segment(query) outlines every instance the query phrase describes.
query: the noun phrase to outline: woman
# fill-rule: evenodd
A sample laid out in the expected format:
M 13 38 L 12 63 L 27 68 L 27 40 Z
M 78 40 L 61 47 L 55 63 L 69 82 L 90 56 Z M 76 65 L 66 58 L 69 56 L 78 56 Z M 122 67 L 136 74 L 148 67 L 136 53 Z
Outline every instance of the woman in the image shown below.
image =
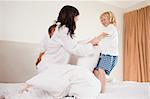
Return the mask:
M 97 45 L 98 41 L 97 39 L 94 39 L 90 41 L 86 44 L 82 44 L 76 43 L 78 42 L 74 40 L 74 32 L 76 28 L 76 21 L 78 20 L 79 12 L 75 7 L 67 5 L 62 8 L 57 19 L 56 24 L 55 30 L 51 38 L 50 39 L 48 35 L 43 41 L 43 49 L 41 49 L 45 52 L 41 60 L 37 66 L 38 70 L 40 73 L 26 82 L 27 84 L 26 89 L 25 87 L 26 90 L 28 86 L 32 86 L 41 88 L 48 91 L 53 97 L 58 98 L 62 98 L 66 96 L 66 95 L 73 96 L 77 98 L 94 98 L 99 95 L 100 90 L 99 85 L 100 87 L 100 83 L 98 80 L 88 69 L 80 67 L 81 66 L 72 65 L 68 64 L 71 53 L 77 56 L 88 56 L 93 54 L 94 50 L 93 46 Z

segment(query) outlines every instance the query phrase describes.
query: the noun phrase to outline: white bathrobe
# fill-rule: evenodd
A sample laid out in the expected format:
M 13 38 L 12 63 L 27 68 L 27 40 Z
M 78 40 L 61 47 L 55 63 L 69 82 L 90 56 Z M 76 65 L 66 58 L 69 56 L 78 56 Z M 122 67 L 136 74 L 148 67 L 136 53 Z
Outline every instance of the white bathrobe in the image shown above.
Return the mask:
M 93 44 L 80 44 L 78 43 L 67 34 L 68 32 L 68 28 L 64 26 L 60 28 L 57 26 L 55 31 L 51 39 L 50 39 L 48 35 L 43 41 L 42 46 L 42 50 L 46 52 L 45 53 L 42 58 L 42 60 L 37 67 L 38 67 L 39 74 L 27 81 L 27 83 L 36 87 L 38 87 L 48 91 L 53 97 L 57 98 L 61 98 L 67 95 L 74 96 L 78 98 L 83 98 L 87 99 L 88 98 L 92 99 L 99 95 L 100 89 L 100 84 L 99 80 L 95 77 L 91 71 L 85 68 L 80 67 L 82 66 L 72 65 L 68 64 L 71 53 L 77 56 L 88 56 L 94 54 L 94 49 L 92 45 Z

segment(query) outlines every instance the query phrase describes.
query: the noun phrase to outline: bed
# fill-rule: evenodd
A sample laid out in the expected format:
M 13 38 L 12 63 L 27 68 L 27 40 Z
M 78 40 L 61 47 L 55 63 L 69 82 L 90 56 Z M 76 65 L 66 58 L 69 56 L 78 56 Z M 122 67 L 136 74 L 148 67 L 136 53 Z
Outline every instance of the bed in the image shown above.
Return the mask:
M 121 81 L 123 82 L 117 81 L 110 81 L 112 82 L 107 82 L 106 87 L 105 93 L 99 94 L 100 95 L 96 98 L 99 99 L 150 99 L 150 83 L 141 83 L 129 81 Z M 0 99 L 54 99 L 46 92 L 41 90 L 35 89 L 31 89 L 33 90 L 29 93 L 20 94 L 20 88 L 22 87 L 22 83 L 0 83 Z
M 35 51 L 34 49 L 36 49 L 38 45 L 38 44 L 23 43 L 17 42 L 4 41 L 0 41 L 1 50 L 0 51 L 1 68 L 0 71 L 0 81 L 5 82 L 23 82 L 34 76 L 36 73 L 36 69 L 34 68 L 35 56 L 37 55 L 34 55 Z M 99 99 L 150 99 L 150 83 L 140 83 L 128 81 L 124 81 L 120 82 L 121 81 L 117 81 L 111 80 L 113 81 L 108 81 L 106 86 L 106 90 L 104 94 L 98 94 L 100 95 L 96 98 Z M 39 89 L 33 89 L 28 93 L 21 94 L 20 92 L 21 86 L 22 88 L 22 83 L 0 83 L 0 99 L 46 99 L 53 99 L 47 92 Z M 76 63 L 80 66 L 84 66 L 89 68 L 92 66 L 97 66 L 95 65 L 94 65 L 97 58 L 97 55 L 95 58 L 91 57 L 82 58 L 78 59 L 78 63 Z M 14 52 L 18 52 L 16 57 L 16 53 Z M 18 61 L 18 59 L 22 59 Z M 117 73 L 116 77 L 118 75 Z M 95 54 L 98 55 L 100 54 Z M 14 67 L 15 65 L 15 69 Z

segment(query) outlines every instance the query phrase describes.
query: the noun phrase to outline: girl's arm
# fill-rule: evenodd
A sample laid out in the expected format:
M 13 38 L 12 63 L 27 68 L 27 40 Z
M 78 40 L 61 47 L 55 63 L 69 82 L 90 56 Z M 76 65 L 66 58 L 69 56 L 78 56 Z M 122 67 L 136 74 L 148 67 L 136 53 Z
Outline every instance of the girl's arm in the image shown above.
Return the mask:
M 103 33 L 96 37 L 100 42 L 101 40 L 109 35 L 108 33 L 103 32 Z
M 108 35 L 108 34 L 103 32 L 103 33 L 89 41 L 88 43 L 92 43 L 94 46 L 97 46 L 100 41 Z
M 98 37 L 97 35 L 97 39 L 99 39 L 99 41 L 108 36 L 114 35 L 113 34 L 116 29 L 117 28 L 112 25 L 110 25 L 108 26 L 104 28 L 103 28 L 102 32 L 103 31 Z
M 38 65 L 41 60 L 41 59 L 45 52 L 41 52 L 39 55 L 39 56 L 36 61 L 35 64 Z
M 38 52 L 39 54 L 37 59 L 35 63 L 37 65 L 38 65 L 42 58 L 42 57 L 44 54 L 47 46 L 46 46 L 48 42 L 48 40 L 49 38 L 50 40 L 49 35 L 46 35 L 40 43 L 40 45 L 38 50 L 40 50 Z

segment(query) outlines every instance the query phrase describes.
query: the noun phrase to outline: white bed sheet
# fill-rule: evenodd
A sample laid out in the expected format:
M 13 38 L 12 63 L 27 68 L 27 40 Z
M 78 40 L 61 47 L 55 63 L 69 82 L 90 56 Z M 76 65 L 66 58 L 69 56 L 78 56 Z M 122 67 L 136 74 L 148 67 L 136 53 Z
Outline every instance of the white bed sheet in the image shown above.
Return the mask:
M 123 82 L 117 82 L 107 83 L 106 90 L 104 94 L 100 94 L 98 98 L 99 99 L 150 99 L 150 83 L 141 83 L 125 81 Z
M 106 88 L 105 93 L 101 94 L 96 98 L 99 99 L 150 99 L 150 83 L 140 83 L 128 81 L 123 81 L 125 82 L 110 82 L 106 84 Z M 22 84 L 20 83 L 8 84 L 10 83 L 0 83 L 0 94 L 1 98 L 0 99 L 2 99 L 2 96 L 7 96 L 7 98 L 5 99 L 53 99 L 49 94 L 45 92 L 40 90 L 40 91 L 36 89 L 33 89 L 31 93 L 27 93 L 23 95 L 22 95 L 19 93 L 20 91 L 21 86 L 22 88 Z M 14 94 L 17 94 L 15 97 Z

